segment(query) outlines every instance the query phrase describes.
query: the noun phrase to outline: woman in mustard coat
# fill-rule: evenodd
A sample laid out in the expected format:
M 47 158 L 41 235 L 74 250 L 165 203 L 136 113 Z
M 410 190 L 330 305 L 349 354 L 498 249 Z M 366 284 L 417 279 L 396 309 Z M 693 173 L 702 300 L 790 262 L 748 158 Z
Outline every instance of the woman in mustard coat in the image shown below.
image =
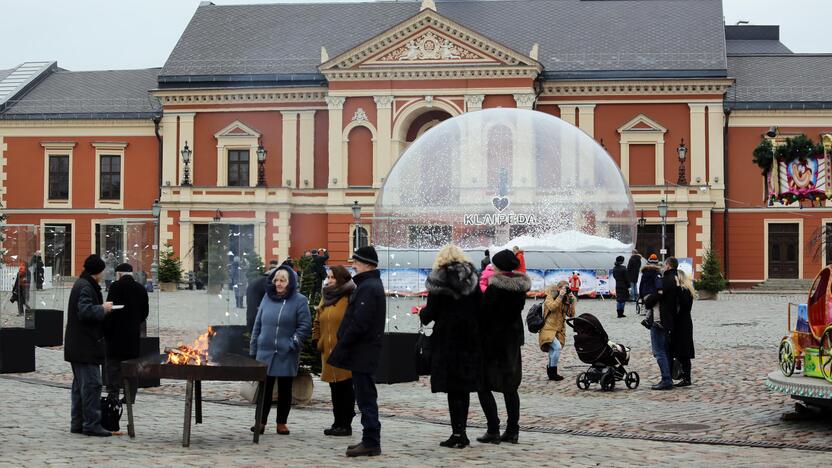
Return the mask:
M 566 340 L 565 321 L 566 317 L 575 317 L 575 307 L 576 299 L 569 289 L 567 281 L 560 281 L 557 285 L 549 289 L 543 307 L 544 325 L 539 334 L 539 343 L 541 350 L 549 354 L 549 361 L 547 367 L 547 373 L 549 380 L 559 381 L 564 379 L 557 372 L 559 357 Z
M 334 422 L 330 428 L 324 430 L 324 435 L 337 436 L 352 436 L 351 423 L 355 414 L 354 408 L 355 402 L 351 371 L 335 367 L 327 363 L 329 356 L 337 341 L 337 333 L 346 310 L 351 294 L 356 287 L 348 271 L 342 266 L 331 266 L 328 272 L 321 301 L 313 325 L 312 338 L 321 354 L 322 362 L 321 380 L 330 384 L 334 418 Z

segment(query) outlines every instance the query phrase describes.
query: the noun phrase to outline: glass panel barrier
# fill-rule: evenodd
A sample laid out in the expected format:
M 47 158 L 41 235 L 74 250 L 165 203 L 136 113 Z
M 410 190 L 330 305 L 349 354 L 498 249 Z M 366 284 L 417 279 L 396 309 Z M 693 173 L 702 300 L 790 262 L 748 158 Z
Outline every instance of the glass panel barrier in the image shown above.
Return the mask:
M 37 239 L 38 227 L 33 225 L 17 225 L 10 224 L 0 227 L 0 328 L 33 328 L 34 320 L 30 318 L 31 309 L 35 308 L 35 291 L 37 287 L 37 271 L 32 271 L 31 264 L 37 248 Z

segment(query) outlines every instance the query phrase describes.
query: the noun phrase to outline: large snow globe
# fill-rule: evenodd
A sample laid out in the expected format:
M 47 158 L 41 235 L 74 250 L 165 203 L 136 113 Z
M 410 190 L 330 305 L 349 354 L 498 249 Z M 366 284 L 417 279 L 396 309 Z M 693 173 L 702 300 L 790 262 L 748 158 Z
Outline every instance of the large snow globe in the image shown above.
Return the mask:
M 478 268 L 487 248 L 491 254 L 515 247 L 525 252 L 526 269 L 533 282 L 533 292 L 542 293 L 548 285 L 575 274 L 581 275 L 581 295 L 607 294 L 609 286 L 607 279 L 617 255 L 629 255 L 636 242 L 636 219 L 632 197 L 617 165 L 602 147 L 580 129 L 553 116 L 535 111 L 499 108 L 468 113 L 444 121 L 421 136 L 402 154 L 387 177 L 376 202 L 372 236 L 380 257 L 380 267 L 388 296 L 387 332 L 416 331 L 419 322 L 409 312 L 424 301 L 424 282 L 439 249 L 450 242 L 460 246 Z

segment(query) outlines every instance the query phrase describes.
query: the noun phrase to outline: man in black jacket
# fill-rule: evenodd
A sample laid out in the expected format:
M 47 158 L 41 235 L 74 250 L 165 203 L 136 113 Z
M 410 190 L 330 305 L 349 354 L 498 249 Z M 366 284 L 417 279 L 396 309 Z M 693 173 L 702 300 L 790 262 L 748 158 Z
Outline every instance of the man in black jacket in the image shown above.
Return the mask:
M 628 277 L 628 270 L 623 266 L 624 256 L 617 256 L 615 264 L 612 273 L 616 284 L 615 288 L 616 294 L 616 306 L 617 318 L 621 318 L 625 317 L 624 312 L 626 302 L 629 298 L 630 292 L 630 283 Z
M 673 389 L 671 376 L 672 360 L 671 356 L 670 339 L 673 328 L 673 322 L 678 306 L 678 285 L 677 278 L 678 260 L 672 256 L 665 260 L 665 270 L 662 277 L 662 288 L 660 294 L 659 304 L 660 324 L 654 323 L 651 329 L 651 343 L 654 356 L 660 369 L 661 381 L 650 388 L 654 390 L 669 390 Z
M 326 263 L 329 258 L 328 250 L 324 248 L 312 251 L 312 256 L 315 267 L 316 275 L 316 279 L 312 296 L 309 301 L 313 301 L 313 298 L 319 300 L 321 295 L 323 282 L 327 278 Z M 318 305 L 316 301 L 314 305 Z
M 637 287 L 640 271 L 642 267 L 643 257 L 634 249 L 631 256 L 628 261 L 627 266 L 627 278 L 630 284 L 630 294 L 631 300 L 635 302 L 638 298 L 638 292 Z
M 124 306 L 113 311 L 104 321 L 105 351 L 106 355 L 105 366 L 105 381 L 110 398 L 117 399 L 122 385 L 121 370 L 122 361 L 136 358 L 140 356 L 140 344 L 141 324 L 147 319 L 149 312 L 149 304 L 147 290 L 133 278 L 133 269 L 130 264 L 122 263 L 115 268 L 116 281 L 112 283 L 109 289 L 107 298 L 115 307 Z M 136 379 L 131 379 L 130 394 L 124 396 L 134 403 L 138 383 Z
M 71 363 L 73 374 L 71 393 L 71 432 L 94 436 L 111 436 L 101 425 L 101 417 L 100 402 L 102 385 L 100 367 L 104 360 L 104 351 L 101 334 L 101 325 L 105 318 L 112 310 L 112 302 L 104 302 L 99 284 L 105 268 L 105 263 L 98 255 L 92 254 L 85 260 L 83 271 L 71 290 L 68 305 L 64 347 L 65 360 Z
M 373 377 L 378 366 L 386 317 L 386 306 L 384 289 L 377 266 L 378 256 L 373 246 L 365 246 L 356 250 L 352 257 L 357 274 L 352 278 L 357 287 L 352 294 L 337 334 L 338 340 L 329 357 L 328 364 L 351 371 L 356 402 L 362 414 L 363 437 L 360 444 L 348 447 L 346 455 L 351 457 L 381 455 L 380 432 L 381 427 L 378 416 L 377 393 Z
M 249 335 L 252 332 L 258 310 L 261 302 L 266 293 L 266 287 L 269 281 L 269 278 L 279 266 L 278 260 L 274 259 L 269 262 L 269 268 L 264 274 L 249 282 L 245 292 L 246 296 L 246 325 Z

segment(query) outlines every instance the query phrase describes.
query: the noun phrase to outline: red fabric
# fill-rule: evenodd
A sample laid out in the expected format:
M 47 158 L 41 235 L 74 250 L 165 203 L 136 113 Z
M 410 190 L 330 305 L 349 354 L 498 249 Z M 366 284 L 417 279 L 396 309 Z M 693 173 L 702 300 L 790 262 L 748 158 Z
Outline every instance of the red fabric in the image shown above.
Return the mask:
M 515 255 L 519 261 L 520 265 L 515 271 L 526 273 L 526 265 L 523 251 L 518 251 Z
M 580 278 L 577 274 L 573 274 L 569 279 L 569 284 L 570 290 L 574 292 L 578 292 L 580 290 L 581 282 Z

